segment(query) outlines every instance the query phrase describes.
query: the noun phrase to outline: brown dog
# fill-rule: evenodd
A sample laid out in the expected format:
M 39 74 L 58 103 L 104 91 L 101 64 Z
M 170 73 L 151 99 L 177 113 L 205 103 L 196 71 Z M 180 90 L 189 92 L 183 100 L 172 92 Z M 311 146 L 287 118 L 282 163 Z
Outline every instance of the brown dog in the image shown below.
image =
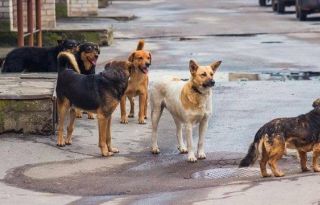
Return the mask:
M 134 97 L 139 95 L 139 114 L 138 118 L 139 124 L 145 124 L 145 120 L 147 117 L 147 110 L 148 88 L 148 69 L 151 64 L 151 53 L 147 51 L 143 50 L 144 46 L 144 41 L 140 40 L 138 44 L 137 49 L 130 55 L 128 60 L 133 63 L 133 69 L 129 81 L 128 87 L 126 91 L 124 96 L 122 97 L 120 105 L 121 105 L 121 123 L 128 124 L 128 117 L 133 118 L 134 116 Z M 128 97 L 130 104 L 130 113 L 127 117 L 126 110 L 126 97 Z
M 313 170 L 316 172 L 320 172 L 320 168 L 318 164 L 318 158 L 320 155 L 320 99 L 317 99 L 313 104 L 314 109 L 307 113 L 294 118 L 283 118 L 275 119 L 267 123 L 259 129 L 255 136 L 253 143 L 249 147 L 248 153 L 244 159 L 240 163 L 239 167 L 247 167 L 254 163 L 261 153 L 260 167 L 262 176 L 267 177 L 272 176 L 267 173 L 266 165 L 268 162 L 274 176 L 280 177 L 285 175 L 277 168 L 277 162 L 283 155 L 286 148 L 297 149 L 300 157 L 301 168 L 303 172 L 309 170 L 306 165 L 307 157 L 307 152 L 313 151 Z

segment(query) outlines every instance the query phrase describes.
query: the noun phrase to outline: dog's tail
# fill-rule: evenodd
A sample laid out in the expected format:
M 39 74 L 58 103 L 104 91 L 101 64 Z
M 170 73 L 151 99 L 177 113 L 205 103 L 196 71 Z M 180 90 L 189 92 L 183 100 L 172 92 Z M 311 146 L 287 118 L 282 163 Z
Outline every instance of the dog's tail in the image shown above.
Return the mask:
M 259 155 L 259 145 L 263 135 L 262 133 L 262 129 L 261 129 L 256 133 L 255 137 L 254 142 L 252 142 L 248 150 L 248 152 L 246 156 L 240 161 L 239 167 L 248 167 L 253 164 L 258 159 Z
M 81 73 L 77 62 L 75 57 L 72 53 L 64 51 L 62 52 L 60 52 L 57 58 L 58 62 L 58 73 L 59 73 L 67 69 L 72 69 L 78 73 Z
M 142 40 L 139 40 L 137 47 L 136 51 L 137 50 L 143 50 L 145 42 L 144 44 L 144 40 L 140 39 Z

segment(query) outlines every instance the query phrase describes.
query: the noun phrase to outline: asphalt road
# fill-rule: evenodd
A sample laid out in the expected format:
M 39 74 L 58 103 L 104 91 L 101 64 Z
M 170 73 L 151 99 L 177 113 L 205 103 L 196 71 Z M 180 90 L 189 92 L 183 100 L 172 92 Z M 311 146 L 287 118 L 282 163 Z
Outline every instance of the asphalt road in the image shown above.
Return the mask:
M 113 45 L 103 48 L 98 62 L 100 71 L 105 62 L 114 59 L 126 59 L 135 47 L 138 39 L 145 38 L 146 48 L 152 52 L 153 60 L 150 73 L 151 84 L 153 79 L 166 76 L 188 77 L 188 62 L 191 58 L 196 60 L 201 64 L 208 64 L 214 60 L 224 61 L 217 76 L 217 84 L 213 92 L 214 114 L 210 121 L 205 146 L 208 158 L 195 164 L 186 163 L 186 156 L 178 154 L 173 120 L 166 111 L 159 126 L 159 145 L 162 153 L 158 156 L 150 155 L 150 146 L 151 124 L 138 125 L 137 119 L 130 119 L 129 125 L 120 125 L 119 120 L 119 109 L 114 113 L 112 129 L 114 144 L 120 149 L 120 153 L 110 158 L 101 158 L 97 144 L 97 122 L 85 119 L 77 120 L 73 145 L 62 148 L 55 147 L 55 136 L 46 137 L 5 134 L 0 137 L 0 204 L 7 204 L 225 204 L 317 204 L 320 199 L 318 195 L 320 179 L 313 172 L 301 174 L 298 165 L 295 153 L 291 153 L 281 161 L 281 167 L 288 175 L 282 179 L 261 179 L 256 167 L 242 171 L 236 168 L 240 158 L 244 155 L 257 129 L 265 122 L 276 117 L 293 116 L 309 111 L 313 100 L 319 96 L 320 81 L 277 81 L 227 82 L 222 76 L 226 76 L 228 72 L 258 72 L 320 71 L 318 60 L 320 31 L 319 24 L 320 18 L 316 15 L 306 22 L 298 22 L 292 12 L 282 15 L 273 14 L 270 7 L 264 8 L 257 7 L 257 0 L 228 0 L 220 1 L 198 0 L 153 0 L 149 1 L 114 1 L 110 7 L 99 11 L 100 18 L 76 19 L 58 21 L 58 28 L 97 28 L 113 26 L 115 33 L 115 41 Z M 112 16 L 133 16 L 138 17 L 130 21 L 118 21 L 108 18 Z

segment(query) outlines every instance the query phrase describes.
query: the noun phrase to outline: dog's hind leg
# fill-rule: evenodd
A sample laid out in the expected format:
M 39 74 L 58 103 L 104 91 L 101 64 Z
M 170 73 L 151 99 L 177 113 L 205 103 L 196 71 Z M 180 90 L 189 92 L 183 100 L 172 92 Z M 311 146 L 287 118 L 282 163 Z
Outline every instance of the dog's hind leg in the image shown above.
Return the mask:
M 128 97 L 128 98 L 130 102 L 130 112 L 128 116 L 129 118 L 133 118 L 134 116 L 135 110 L 134 106 L 135 106 L 134 102 L 134 98 L 132 97 Z
M 112 148 L 112 144 L 111 139 L 112 141 L 111 134 L 111 122 L 112 120 L 111 115 L 108 119 L 107 117 L 107 124 L 106 139 L 106 143 L 110 152 L 117 153 L 119 153 L 119 150 L 117 148 L 113 147 Z
M 271 177 L 271 174 L 268 174 L 266 164 L 267 166 L 267 163 L 269 159 L 269 158 L 268 154 L 264 145 L 262 145 L 261 156 L 260 165 L 260 169 L 262 177 Z
M 71 108 L 70 111 L 70 115 L 69 124 L 67 128 L 67 136 L 65 144 L 67 145 L 71 145 L 72 143 L 72 134 L 74 129 L 74 125 L 76 117 L 76 112 L 74 108 Z
M 151 111 L 152 130 L 152 145 L 151 152 L 154 154 L 159 154 L 160 152 L 160 150 L 157 143 L 157 132 L 159 121 L 161 117 L 164 107 L 165 106 L 161 103 L 153 103 L 153 105 Z
M 69 109 L 70 105 L 69 101 L 66 98 L 61 100 L 61 99 L 58 98 L 57 102 L 58 108 L 58 131 L 57 142 L 57 146 L 61 146 L 59 147 L 65 146 L 65 140 L 63 134 L 63 130 L 65 115 L 67 110 Z
M 126 124 L 128 123 L 128 119 L 126 115 L 126 95 L 124 95 L 121 97 L 120 106 L 121 114 L 121 118 L 120 123 L 125 124 Z
M 146 99 L 144 111 L 144 119 L 147 119 L 147 115 L 148 101 L 148 93 L 146 93 Z
M 284 173 L 279 170 L 277 165 L 277 161 L 282 157 L 285 151 L 285 142 L 283 136 L 280 134 L 273 134 L 273 138 L 272 143 L 268 143 L 266 140 L 265 144 L 268 144 L 267 149 L 267 151 L 269 155 L 269 159 L 268 163 L 271 168 L 273 175 L 277 177 L 280 177 L 284 176 Z
M 173 117 L 174 119 L 174 121 L 176 125 L 176 135 L 178 143 L 178 147 L 177 147 L 181 154 L 183 154 L 188 153 L 187 149 L 184 143 L 182 135 L 182 123 L 177 119 L 175 118 L 177 117 Z
M 313 159 L 312 157 L 313 168 L 314 172 L 320 172 L 320 168 L 318 164 L 318 158 L 320 155 L 320 143 L 316 143 L 318 144 L 314 145 L 313 152 Z
M 107 139 L 107 127 L 108 121 L 104 114 L 97 113 L 98 122 L 99 132 L 99 148 L 100 146 L 102 156 L 109 156 L 113 155 L 113 153 L 109 151 L 106 141 Z
M 307 166 L 306 161 L 307 163 L 307 153 L 303 151 L 300 151 L 298 150 L 300 161 L 301 168 L 302 172 L 310 171 L 310 170 Z

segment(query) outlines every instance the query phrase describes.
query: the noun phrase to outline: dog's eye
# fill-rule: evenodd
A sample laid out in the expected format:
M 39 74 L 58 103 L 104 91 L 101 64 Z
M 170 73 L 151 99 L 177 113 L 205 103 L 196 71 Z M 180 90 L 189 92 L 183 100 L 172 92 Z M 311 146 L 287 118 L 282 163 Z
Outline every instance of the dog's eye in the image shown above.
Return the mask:
M 202 77 L 206 77 L 208 75 L 206 73 L 202 73 L 201 75 Z
M 137 59 L 142 60 L 143 60 L 143 57 L 140 57 Z
M 210 73 L 210 76 L 213 76 L 213 73 Z

